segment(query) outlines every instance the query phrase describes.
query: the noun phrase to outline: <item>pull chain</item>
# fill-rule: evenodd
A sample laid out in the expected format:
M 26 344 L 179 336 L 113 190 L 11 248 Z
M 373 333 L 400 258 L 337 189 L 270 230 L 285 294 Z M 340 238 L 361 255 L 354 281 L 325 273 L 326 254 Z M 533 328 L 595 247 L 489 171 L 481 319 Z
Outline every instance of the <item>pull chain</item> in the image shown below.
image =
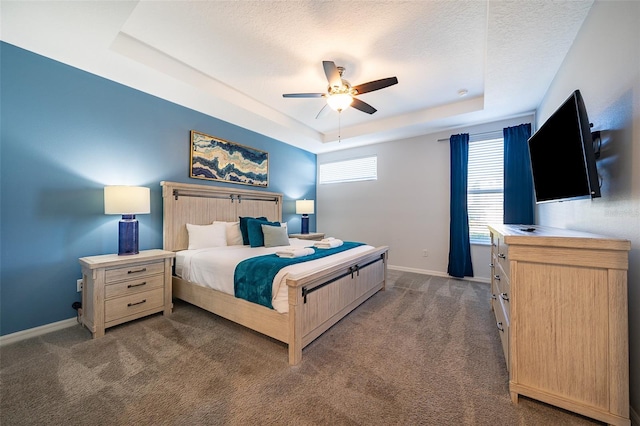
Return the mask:
M 339 115 L 339 124 L 338 141 L 340 144 L 341 140 L 341 110 L 338 111 Z

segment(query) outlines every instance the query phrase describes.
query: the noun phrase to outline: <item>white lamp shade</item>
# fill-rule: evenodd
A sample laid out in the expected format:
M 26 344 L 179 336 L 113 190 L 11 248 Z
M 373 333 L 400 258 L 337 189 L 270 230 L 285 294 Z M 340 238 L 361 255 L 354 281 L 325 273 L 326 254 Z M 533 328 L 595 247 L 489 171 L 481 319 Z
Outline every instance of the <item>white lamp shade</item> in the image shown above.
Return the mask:
M 145 187 L 121 186 L 106 186 L 104 189 L 104 196 L 105 214 L 146 214 L 150 213 L 150 189 Z
M 353 97 L 351 95 L 344 93 L 336 93 L 338 94 L 333 94 L 328 97 L 327 102 L 332 109 L 339 112 L 345 109 L 350 106 L 353 101 Z
M 314 200 L 297 200 L 296 203 L 296 214 L 314 214 Z

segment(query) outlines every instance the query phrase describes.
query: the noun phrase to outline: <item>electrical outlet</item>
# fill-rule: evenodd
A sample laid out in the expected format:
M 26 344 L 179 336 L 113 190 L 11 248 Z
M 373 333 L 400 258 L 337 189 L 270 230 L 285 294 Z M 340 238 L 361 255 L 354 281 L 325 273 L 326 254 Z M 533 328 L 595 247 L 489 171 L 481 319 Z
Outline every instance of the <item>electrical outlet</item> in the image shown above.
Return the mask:
M 77 292 L 81 292 L 83 288 L 83 279 L 78 279 L 77 282 Z
M 429 254 L 427 249 L 423 249 L 422 253 L 423 257 L 428 257 L 429 255 Z

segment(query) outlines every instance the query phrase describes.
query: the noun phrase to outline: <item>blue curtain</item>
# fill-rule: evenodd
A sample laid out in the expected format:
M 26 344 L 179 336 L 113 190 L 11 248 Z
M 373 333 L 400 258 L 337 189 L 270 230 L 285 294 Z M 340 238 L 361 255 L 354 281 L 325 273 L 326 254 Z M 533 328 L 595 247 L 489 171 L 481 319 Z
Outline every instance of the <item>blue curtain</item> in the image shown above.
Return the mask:
M 534 224 L 534 211 L 535 203 L 533 182 L 528 145 L 528 140 L 531 135 L 531 124 L 527 123 L 512 127 L 503 128 L 504 145 L 504 224 Z
M 447 271 L 449 275 L 460 278 L 467 276 L 473 276 L 473 271 L 471 259 L 468 217 L 467 197 L 468 164 L 469 134 L 459 134 L 450 136 L 450 162 L 451 176 L 450 217 L 450 237 L 449 260 Z

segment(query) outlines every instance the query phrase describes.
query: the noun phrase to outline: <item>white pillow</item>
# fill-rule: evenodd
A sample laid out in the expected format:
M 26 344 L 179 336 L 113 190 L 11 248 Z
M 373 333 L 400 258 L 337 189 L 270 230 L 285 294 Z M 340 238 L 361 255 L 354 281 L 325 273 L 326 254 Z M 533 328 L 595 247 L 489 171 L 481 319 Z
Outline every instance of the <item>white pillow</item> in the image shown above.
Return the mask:
M 226 225 L 223 223 L 215 223 L 210 225 L 202 225 L 186 224 L 189 238 L 189 243 L 188 250 L 215 247 L 222 247 L 227 246 L 226 233 Z
M 214 221 L 213 223 L 217 224 L 221 223 L 226 225 L 226 246 L 239 245 L 243 245 L 243 241 L 239 223 L 239 221 L 233 222 Z

